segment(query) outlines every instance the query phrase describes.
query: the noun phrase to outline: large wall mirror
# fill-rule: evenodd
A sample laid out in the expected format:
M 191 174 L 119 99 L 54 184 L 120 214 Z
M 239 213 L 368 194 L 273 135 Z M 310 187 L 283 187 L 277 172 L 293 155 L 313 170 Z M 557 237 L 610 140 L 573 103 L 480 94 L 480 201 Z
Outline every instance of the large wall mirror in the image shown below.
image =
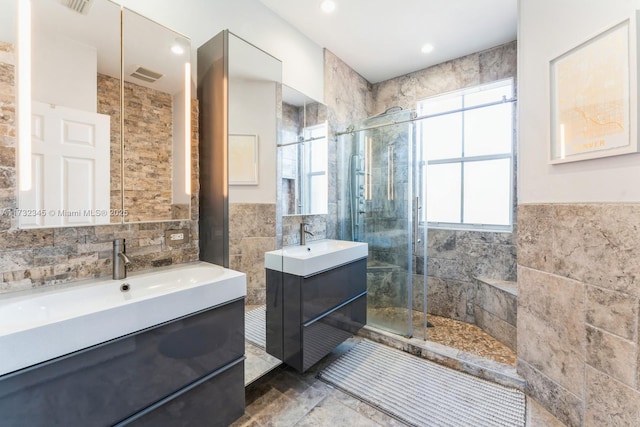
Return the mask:
M 327 106 L 287 86 L 283 86 L 282 93 L 282 125 L 280 131 L 278 146 L 280 157 L 282 164 L 280 182 L 280 201 L 284 215 L 328 214 L 328 141 Z
M 189 39 L 108 0 L 96 0 L 89 2 L 63 2 L 59 0 L 15 1 L 3 0 L 2 6 L 18 3 L 21 14 L 30 13 L 30 27 L 20 21 L 16 43 L 18 80 L 18 184 L 18 223 L 20 228 L 57 227 L 186 219 L 190 217 L 190 144 L 191 140 L 190 59 Z M 23 122 L 28 113 L 31 119 L 28 127 Z
M 122 22 L 123 26 L 124 126 L 124 146 L 123 205 L 125 222 L 159 221 L 190 218 L 190 157 L 191 135 L 190 56 L 191 48 L 189 39 L 127 9 L 123 9 Z

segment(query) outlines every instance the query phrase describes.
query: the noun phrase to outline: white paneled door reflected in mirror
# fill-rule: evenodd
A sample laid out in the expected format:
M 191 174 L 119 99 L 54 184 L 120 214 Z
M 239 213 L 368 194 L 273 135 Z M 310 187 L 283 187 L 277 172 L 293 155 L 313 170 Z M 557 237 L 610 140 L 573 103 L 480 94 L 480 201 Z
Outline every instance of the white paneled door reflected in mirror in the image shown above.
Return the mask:
M 185 219 L 190 217 L 190 168 L 188 159 L 191 138 L 190 59 L 190 43 L 188 39 L 108 0 L 96 0 L 90 3 L 74 2 L 71 6 L 57 0 L 40 0 L 36 2 L 4 0 L 0 4 L 4 20 L 13 19 L 12 26 L 2 26 L 0 41 L 12 44 L 17 54 L 18 133 L 18 224 L 20 228 L 57 227 Z

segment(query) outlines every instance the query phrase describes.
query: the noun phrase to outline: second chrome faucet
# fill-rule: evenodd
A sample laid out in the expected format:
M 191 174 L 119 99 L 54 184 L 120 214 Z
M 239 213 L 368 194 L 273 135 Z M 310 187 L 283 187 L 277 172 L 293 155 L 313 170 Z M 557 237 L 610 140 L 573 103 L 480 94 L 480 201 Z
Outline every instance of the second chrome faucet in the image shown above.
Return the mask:
M 305 245 L 306 243 L 306 235 L 314 236 L 314 234 L 310 231 L 306 230 L 306 226 L 310 224 L 302 222 L 300 225 L 300 245 Z
M 127 274 L 127 267 L 131 262 L 126 253 L 125 239 L 115 239 L 113 242 L 113 279 L 117 280 L 126 278 Z

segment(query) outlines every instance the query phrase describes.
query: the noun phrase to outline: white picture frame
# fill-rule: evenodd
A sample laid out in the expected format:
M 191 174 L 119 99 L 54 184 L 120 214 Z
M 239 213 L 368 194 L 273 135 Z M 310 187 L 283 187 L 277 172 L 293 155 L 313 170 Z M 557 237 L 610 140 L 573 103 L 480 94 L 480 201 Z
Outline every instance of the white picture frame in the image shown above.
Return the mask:
M 259 185 L 259 155 L 258 135 L 252 134 L 229 134 L 228 143 L 229 185 Z
M 636 15 L 600 32 L 579 45 L 552 59 L 549 64 L 550 108 L 550 141 L 548 153 L 549 164 L 557 164 L 613 156 L 638 152 L 637 126 L 637 95 Z

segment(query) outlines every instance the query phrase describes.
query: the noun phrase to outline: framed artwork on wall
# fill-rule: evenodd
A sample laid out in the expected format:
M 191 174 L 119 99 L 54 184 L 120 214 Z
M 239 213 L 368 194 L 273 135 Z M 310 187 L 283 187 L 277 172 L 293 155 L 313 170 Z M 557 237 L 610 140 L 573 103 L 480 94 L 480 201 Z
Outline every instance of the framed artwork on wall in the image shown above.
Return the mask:
M 553 164 L 577 161 L 637 152 L 637 95 L 636 73 L 637 67 L 635 17 L 614 25 L 550 61 L 550 67 L 551 133 L 549 152 L 549 162 Z
M 229 185 L 259 185 L 258 164 L 258 136 L 250 134 L 229 134 L 228 144 L 229 174 Z

